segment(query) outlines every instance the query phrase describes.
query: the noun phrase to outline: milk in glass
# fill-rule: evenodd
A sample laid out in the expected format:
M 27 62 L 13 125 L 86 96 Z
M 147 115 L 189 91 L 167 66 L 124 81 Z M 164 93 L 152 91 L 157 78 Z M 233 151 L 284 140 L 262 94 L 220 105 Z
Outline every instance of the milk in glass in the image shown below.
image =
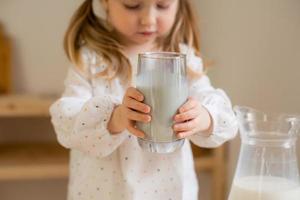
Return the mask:
M 144 97 L 144 103 L 151 107 L 151 123 L 137 123 L 137 127 L 145 133 L 146 137 L 143 139 L 139 138 L 138 141 L 140 146 L 147 151 L 159 153 L 169 153 L 174 151 L 182 146 L 184 140 L 177 137 L 172 128 L 174 122 L 173 118 L 178 111 L 179 108 L 186 102 L 188 95 L 188 83 L 186 75 L 186 66 L 185 55 L 178 53 L 159 52 L 161 53 L 147 53 L 139 55 L 139 60 L 136 81 L 136 86 L 139 91 L 143 93 Z

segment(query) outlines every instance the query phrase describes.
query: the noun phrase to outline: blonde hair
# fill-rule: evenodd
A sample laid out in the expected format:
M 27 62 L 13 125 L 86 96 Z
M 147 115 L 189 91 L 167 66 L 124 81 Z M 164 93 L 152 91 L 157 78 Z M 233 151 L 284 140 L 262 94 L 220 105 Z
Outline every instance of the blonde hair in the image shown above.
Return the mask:
M 130 82 L 132 69 L 129 61 L 122 51 L 123 48 L 117 38 L 107 25 L 106 21 L 96 16 L 92 8 L 93 0 L 85 0 L 83 4 L 78 9 L 73 16 L 64 38 L 64 48 L 68 58 L 71 62 L 75 63 L 79 69 L 83 70 L 80 54 L 80 50 L 82 46 L 86 46 L 86 47 L 102 57 L 107 64 L 107 68 L 103 71 L 97 74 L 97 76 L 104 76 L 106 79 L 111 80 L 117 77 L 121 78 L 122 81 L 126 83 Z M 166 37 L 157 39 L 158 44 L 162 49 L 164 51 L 168 51 L 179 52 L 180 50 L 179 45 L 182 43 L 186 44 L 190 47 L 194 48 L 196 55 L 200 55 L 199 36 L 199 31 L 197 27 L 195 15 L 190 0 L 179 0 L 178 10 L 174 24 L 169 34 Z M 201 73 L 193 71 L 188 67 L 188 75 L 192 78 L 200 77 Z

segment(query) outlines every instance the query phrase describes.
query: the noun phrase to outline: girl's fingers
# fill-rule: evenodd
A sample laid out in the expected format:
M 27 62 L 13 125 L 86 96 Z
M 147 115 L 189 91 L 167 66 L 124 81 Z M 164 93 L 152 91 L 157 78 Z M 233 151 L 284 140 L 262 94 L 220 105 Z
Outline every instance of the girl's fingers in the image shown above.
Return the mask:
M 181 113 L 174 116 L 174 119 L 176 123 L 183 122 L 189 120 L 191 120 L 195 118 L 200 114 L 198 110 L 199 109 L 192 109 L 186 112 Z
M 143 94 L 136 89 L 137 88 L 129 87 L 126 92 L 126 96 L 130 97 L 137 100 L 138 101 L 143 101 L 144 99 L 144 98 Z
M 128 126 L 127 129 L 129 132 L 138 137 L 143 138 L 144 138 L 145 134 L 141 131 L 139 129 L 135 128 L 133 124 L 132 124 Z
M 195 119 L 181 123 L 178 123 L 173 126 L 173 129 L 175 132 L 190 131 L 196 128 L 197 126 L 197 118 L 195 118 Z
M 199 103 L 198 101 L 191 97 L 189 97 L 186 103 L 179 108 L 179 113 L 182 113 L 187 111 L 197 106 Z
M 150 110 L 150 106 L 147 105 L 129 97 L 125 97 L 124 104 L 127 107 L 143 113 L 149 113 L 151 109 Z
M 181 138 L 185 138 L 192 135 L 196 133 L 195 130 L 190 130 L 192 131 L 187 131 L 179 132 L 177 135 L 177 137 L 181 139 Z
M 130 121 L 131 120 L 142 122 L 147 123 L 151 121 L 151 116 L 146 114 L 143 114 L 127 108 L 127 117 Z

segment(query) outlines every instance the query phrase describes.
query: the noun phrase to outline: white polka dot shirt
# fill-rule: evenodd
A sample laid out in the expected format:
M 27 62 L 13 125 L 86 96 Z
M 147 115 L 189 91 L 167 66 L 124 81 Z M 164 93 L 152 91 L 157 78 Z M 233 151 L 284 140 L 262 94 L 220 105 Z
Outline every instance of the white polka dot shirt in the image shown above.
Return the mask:
M 107 125 L 114 107 L 121 103 L 125 88 L 120 83 L 119 78 L 109 82 L 100 77 L 88 81 L 89 74 L 80 74 L 74 68 L 70 68 L 65 83 L 65 90 L 61 98 L 56 101 L 50 108 L 52 120 L 59 143 L 70 150 L 70 171 L 68 195 L 68 200 L 171 200 L 198 200 L 198 188 L 191 149 L 190 142 L 202 147 L 215 147 L 234 137 L 237 131 L 236 119 L 232 110 L 230 101 L 223 90 L 212 88 L 208 77 L 204 75 L 198 80 L 190 83 L 190 96 L 196 97 L 211 114 L 213 121 L 213 133 L 209 138 L 198 133 L 186 139 L 182 148 L 172 153 L 166 154 L 156 154 L 143 151 L 138 145 L 137 138 L 133 136 L 126 130 L 116 135 L 111 135 L 107 129 Z M 85 68 L 92 73 L 99 72 L 105 69 L 105 64 L 99 56 L 84 47 L 81 53 Z M 193 50 L 182 44 L 180 51 L 187 54 L 187 65 L 195 70 L 202 70 L 202 60 L 194 54 Z M 134 73 L 136 70 L 136 57 L 130 59 Z

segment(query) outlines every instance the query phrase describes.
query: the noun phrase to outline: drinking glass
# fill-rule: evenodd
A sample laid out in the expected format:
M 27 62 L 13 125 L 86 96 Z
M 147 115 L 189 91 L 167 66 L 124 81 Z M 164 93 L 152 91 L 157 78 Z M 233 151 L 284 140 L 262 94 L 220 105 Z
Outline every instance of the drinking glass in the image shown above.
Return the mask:
M 137 123 L 137 127 L 145 133 L 145 139 L 139 138 L 138 141 L 141 148 L 151 152 L 162 153 L 170 153 L 181 147 L 184 142 L 184 139 L 178 139 L 172 128 L 173 124 L 173 117 L 177 112 L 179 107 L 185 103 L 188 97 L 188 87 L 186 63 L 186 54 L 166 52 L 149 52 L 147 53 L 139 54 L 136 81 L 136 86 L 139 91 L 142 92 L 145 98 L 143 102 L 151 107 L 151 115 L 152 119 L 150 123 Z

